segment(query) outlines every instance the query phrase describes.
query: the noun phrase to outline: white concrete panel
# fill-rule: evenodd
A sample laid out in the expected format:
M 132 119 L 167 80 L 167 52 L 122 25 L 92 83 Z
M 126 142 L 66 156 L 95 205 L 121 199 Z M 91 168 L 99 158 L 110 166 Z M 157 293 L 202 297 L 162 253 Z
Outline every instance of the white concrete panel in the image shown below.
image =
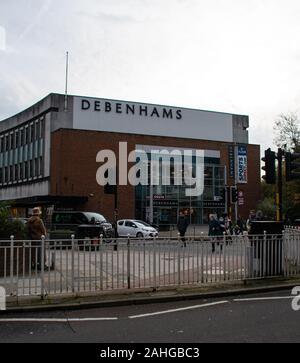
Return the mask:
M 233 134 L 232 115 L 230 114 L 165 106 L 122 101 L 110 100 L 75 96 L 73 107 L 73 128 L 78 129 L 130 133 L 145 135 L 167 136 L 172 137 L 211 140 L 229 142 L 233 142 Z

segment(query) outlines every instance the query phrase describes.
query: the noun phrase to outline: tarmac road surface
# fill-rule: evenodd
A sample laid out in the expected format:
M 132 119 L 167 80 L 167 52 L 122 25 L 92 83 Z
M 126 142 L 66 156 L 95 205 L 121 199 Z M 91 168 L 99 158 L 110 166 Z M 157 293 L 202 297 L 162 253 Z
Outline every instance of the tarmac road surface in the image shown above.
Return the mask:
M 206 300 L 202 299 L 197 300 L 105 308 L 43 312 L 30 312 L 14 313 L 0 312 L 0 342 L 67 342 L 126 343 L 141 342 L 164 343 L 239 342 L 300 342 L 300 310 L 296 311 L 292 309 L 293 296 L 289 290 L 236 297 L 230 297 Z

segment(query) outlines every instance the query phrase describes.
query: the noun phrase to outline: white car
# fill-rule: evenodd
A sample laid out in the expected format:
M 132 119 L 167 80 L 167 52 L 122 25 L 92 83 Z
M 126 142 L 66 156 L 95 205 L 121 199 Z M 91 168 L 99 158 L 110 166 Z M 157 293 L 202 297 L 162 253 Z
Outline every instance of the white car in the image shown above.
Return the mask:
M 118 220 L 117 224 L 117 228 L 118 236 L 120 237 L 124 237 L 129 235 L 131 237 L 145 238 L 156 237 L 158 236 L 158 232 L 156 229 L 145 222 L 138 220 L 129 219 L 125 219 L 123 220 Z

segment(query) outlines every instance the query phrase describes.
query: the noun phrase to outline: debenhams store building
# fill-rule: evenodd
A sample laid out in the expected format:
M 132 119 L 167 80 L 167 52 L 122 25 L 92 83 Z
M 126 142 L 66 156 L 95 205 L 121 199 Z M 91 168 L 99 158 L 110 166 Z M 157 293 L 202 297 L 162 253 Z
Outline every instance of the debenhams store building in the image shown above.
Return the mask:
M 66 104 L 64 95 L 50 94 L 42 100 L 18 114 L 0 122 L 0 200 L 13 201 L 13 213 L 17 216 L 28 216 L 32 207 L 40 206 L 46 216 L 56 209 L 79 210 L 99 212 L 112 221 L 116 206 L 118 211 L 118 218 L 133 218 L 146 220 L 161 225 L 175 224 L 179 210 L 186 210 L 190 216 L 191 222 L 196 224 L 207 223 L 209 213 L 222 213 L 226 211 L 246 217 L 250 209 L 254 208 L 260 197 L 260 147 L 248 143 L 248 116 L 132 102 L 77 96 L 68 96 Z M 185 187 L 180 185 L 117 185 L 117 195 L 106 193 L 107 189 L 97 183 L 96 174 L 100 166 L 96 159 L 98 152 L 105 149 L 113 150 L 119 160 L 119 142 L 127 142 L 127 154 L 134 150 L 143 150 L 148 153 L 152 150 L 202 150 L 204 157 L 204 185 L 203 194 L 196 196 L 186 196 Z M 222 199 L 222 191 L 225 185 L 231 186 L 236 185 L 239 192 L 238 202 L 233 204 Z

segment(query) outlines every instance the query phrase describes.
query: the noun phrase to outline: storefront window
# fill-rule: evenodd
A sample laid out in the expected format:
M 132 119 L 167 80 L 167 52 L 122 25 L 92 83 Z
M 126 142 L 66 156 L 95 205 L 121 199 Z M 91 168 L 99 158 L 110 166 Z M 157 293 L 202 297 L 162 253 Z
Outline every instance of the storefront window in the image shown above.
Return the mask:
M 162 185 L 146 186 L 138 185 L 135 189 L 135 218 L 139 219 L 159 225 L 162 229 L 171 225 L 176 225 L 179 212 L 179 210 L 186 210 L 190 218 L 190 223 L 195 224 L 207 223 L 209 213 L 215 213 L 220 214 L 224 212 L 225 206 L 220 202 L 218 198 L 221 194 L 221 190 L 224 186 L 224 166 L 220 166 L 220 158 L 204 158 L 204 190 L 202 195 L 195 196 L 191 197 L 186 195 L 187 185 L 176 185 L 176 180 L 171 176 L 174 171 L 174 166 L 171 162 L 170 173 L 171 171 L 170 185 Z M 196 160 L 194 157 L 192 166 L 193 170 L 193 178 L 195 175 L 195 170 Z M 182 175 L 177 177 L 183 180 L 184 170 L 182 170 Z M 150 165 L 149 167 L 149 180 L 150 182 Z

